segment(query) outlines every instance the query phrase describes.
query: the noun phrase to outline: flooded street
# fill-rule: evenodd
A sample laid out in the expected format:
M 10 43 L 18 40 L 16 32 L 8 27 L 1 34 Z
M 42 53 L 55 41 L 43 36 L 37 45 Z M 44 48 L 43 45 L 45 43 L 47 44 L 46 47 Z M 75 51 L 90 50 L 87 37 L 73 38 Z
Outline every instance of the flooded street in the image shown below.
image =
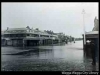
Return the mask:
M 7 47 L 2 47 L 1 50 L 2 50 L 1 53 L 2 53 L 1 60 L 1 67 L 2 71 L 92 71 L 94 68 L 91 63 L 93 61 L 90 59 L 85 59 L 85 60 L 84 62 L 83 51 L 83 42 L 81 41 L 76 41 L 76 43 L 71 43 L 59 45 L 53 46 L 39 46 L 31 48 L 27 48 L 23 49 L 24 48 Z M 96 70 L 98 70 L 97 68 Z

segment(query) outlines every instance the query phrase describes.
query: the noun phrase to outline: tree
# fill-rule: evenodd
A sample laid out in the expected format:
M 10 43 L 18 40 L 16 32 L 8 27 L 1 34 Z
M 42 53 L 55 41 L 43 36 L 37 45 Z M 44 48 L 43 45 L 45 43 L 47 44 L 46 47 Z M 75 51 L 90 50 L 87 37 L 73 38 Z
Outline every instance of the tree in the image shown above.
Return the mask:
M 28 25 L 26 28 L 30 29 L 30 27 Z
M 36 28 L 36 30 L 39 30 L 39 28 Z

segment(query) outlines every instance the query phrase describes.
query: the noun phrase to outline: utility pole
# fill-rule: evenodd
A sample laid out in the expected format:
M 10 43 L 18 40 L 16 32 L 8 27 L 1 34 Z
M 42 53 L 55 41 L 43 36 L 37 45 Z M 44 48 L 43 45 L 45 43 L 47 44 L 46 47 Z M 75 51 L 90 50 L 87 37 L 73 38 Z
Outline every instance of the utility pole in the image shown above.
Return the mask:
M 85 25 L 84 16 L 85 12 L 84 8 L 82 12 L 83 16 L 83 22 L 84 34 L 84 45 L 86 45 L 86 41 L 85 34 Z

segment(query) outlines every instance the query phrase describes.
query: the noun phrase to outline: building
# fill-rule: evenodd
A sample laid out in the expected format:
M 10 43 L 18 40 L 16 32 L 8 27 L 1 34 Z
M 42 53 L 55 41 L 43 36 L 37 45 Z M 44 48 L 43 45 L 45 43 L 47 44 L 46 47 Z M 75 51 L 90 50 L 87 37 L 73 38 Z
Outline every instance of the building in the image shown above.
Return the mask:
M 39 45 L 51 44 L 55 43 L 55 40 L 57 44 L 58 40 L 57 35 L 50 34 L 44 31 L 39 30 L 38 28 L 36 29 L 31 28 L 28 26 L 25 28 L 8 28 L 7 26 L 7 29 L 3 31 L 2 30 L 1 37 L 2 35 L 1 41 L 1 45 L 4 46 L 24 46 L 22 47 L 26 46 L 30 46 Z
M 84 53 L 86 53 L 84 55 L 88 56 L 89 55 L 89 57 L 91 56 L 91 51 L 92 50 L 90 46 L 90 50 L 87 49 L 87 45 L 89 41 L 91 43 L 91 41 L 94 41 L 94 44 L 95 44 L 95 55 L 99 61 L 99 20 L 95 17 L 95 19 L 94 19 L 94 28 L 92 29 L 92 31 L 88 32 L 85 33 L 85 37 L 86 37 L 86 45 L 84 45 L 84 41 L 83 41 Z M 84 39 L 84 37 L 83 38 Z M 90 55 L 89 54 L 90 54 Z

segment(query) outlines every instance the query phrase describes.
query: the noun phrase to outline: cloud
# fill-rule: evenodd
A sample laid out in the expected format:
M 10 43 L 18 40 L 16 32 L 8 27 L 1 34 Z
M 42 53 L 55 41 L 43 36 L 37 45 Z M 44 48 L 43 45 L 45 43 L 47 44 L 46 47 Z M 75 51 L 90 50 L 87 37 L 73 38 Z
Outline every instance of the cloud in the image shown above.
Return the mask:
M 64 2 L 60 3 L 49 3 L 45 2 L 47 3 L 2 3 L 2 8 L 1 12 L 2 16 L 2 29 L 6 29 L 6 27 L 16 28 L 29 26 L 34 28 L 38 28 L 42 30 L 51 30 L 55 32 L 63 32 L 69 35 L 76 36 L 74 37 L 78 37 L 82 36 L 80 35 L 83 31 L 83 24 L 82 9 L 84 8 L 86 12 L 85 17 L 85 21 L 86 31 L 91 31 L 94 25 L 94 19 L 96 15 L 98 18 L 98 3 L 71 3 L 67 2 L 63 3 Z

